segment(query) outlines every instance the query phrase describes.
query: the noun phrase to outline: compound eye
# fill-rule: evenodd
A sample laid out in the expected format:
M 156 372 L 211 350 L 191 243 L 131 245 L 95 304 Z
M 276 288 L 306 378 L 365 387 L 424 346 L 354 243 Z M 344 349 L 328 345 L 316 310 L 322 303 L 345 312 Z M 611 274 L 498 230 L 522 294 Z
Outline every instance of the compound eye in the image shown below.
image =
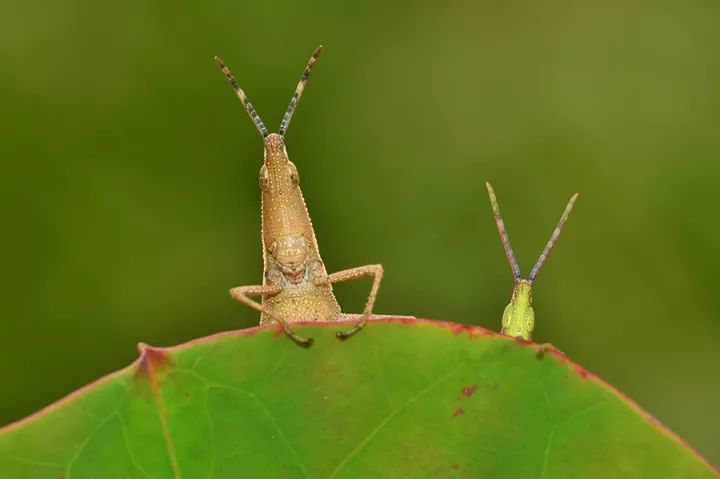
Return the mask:
M 267 169 L 265 165 L 263 165 L 260 170 L 259 178 L 259 182 L 261 190 L 264 191 L 268 191 L 269 187 L 269 177 Z
M 298 186 L 300 181 L 298 171 L 296 167 L 293 162 L 288 162 L 288 164 L 290 171 L 290 177 L 293 184 L 293 185 Z

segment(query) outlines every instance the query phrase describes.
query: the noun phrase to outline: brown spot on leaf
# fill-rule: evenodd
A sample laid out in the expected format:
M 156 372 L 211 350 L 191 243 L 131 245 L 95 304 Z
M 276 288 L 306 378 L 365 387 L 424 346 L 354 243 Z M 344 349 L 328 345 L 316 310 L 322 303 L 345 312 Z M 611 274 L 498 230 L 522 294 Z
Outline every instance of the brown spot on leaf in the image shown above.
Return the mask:
M 463 324 L 448 322 L 441 322 L 441 325 L 451 330 L 454 335 L 467 334 L 468 338 L 472 338 L 482 336 L 496 336 L 497 334 L 495 332 L 474 326 Z
M 588 371 L 579 365 L 568 358 L 564 353 L 559 350 L 555 348 L 547 349 L 547 353 L 553 356 L 561 362 L 571 367 L 577 375 L 581 378 L 585 380 L 590 379 L 592 376 Z
M 452 415 L 453 417 L 454 418 L 465 414 L 465 410 L 462 408 L 456 408 Z
M 462 324 L 452 324 L 448 326 L 451 331 L 452 331 L 453 335 L 459 335 L 463 333 L 470 333 L 471 329 L 466 325 Z
M 478 386 L 479 385 L 475 384 L 474 385 L 462 388 L 462 394 L 466 397 L 470 397 L 474 394 L 478 387 Z
M 581 367 L 577 365 L 575 365 L 575 372 L 583 379 L 588 379 L 590 375 L 588 371 Z
M 456 335 L 466 333 L 469 338 L 473 338 L 485 336 L 493 337 L 502 336 L 500 333 L 477 326 L 464 325 L 448 321 L 429 319 L 423 319 L 410 316 L 376 316 L 371 320 L 375 323 L 398 323 L 409 326 L 425 324 L 431 325 L 448 329 Z

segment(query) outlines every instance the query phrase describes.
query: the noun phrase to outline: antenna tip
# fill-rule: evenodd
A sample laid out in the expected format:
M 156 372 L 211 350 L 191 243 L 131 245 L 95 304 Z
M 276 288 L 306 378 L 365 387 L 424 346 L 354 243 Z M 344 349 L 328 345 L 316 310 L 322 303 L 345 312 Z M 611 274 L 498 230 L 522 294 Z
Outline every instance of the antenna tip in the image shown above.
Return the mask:
M 214 56 L 213 58 L 217 65 L 218 64 L 221 68 L 225 66 L 223 62 L 218 56 Z
M 485 185 L 487 190 L 492 199 L 495 195 L 494 190 L 491 184 L 487 181 L 486 180 Z

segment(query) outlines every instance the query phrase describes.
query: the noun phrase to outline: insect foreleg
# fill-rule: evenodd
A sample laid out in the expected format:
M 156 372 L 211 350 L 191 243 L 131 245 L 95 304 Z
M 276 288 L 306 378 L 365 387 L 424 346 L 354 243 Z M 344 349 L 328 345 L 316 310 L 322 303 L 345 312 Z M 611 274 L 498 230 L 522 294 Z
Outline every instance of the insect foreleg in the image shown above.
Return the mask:
M 367 319 L 371 316 L 384 271 L 382 265 L 377 264 L 373 265 L 368 265 L 349 269 L 333 273 L 324 278 L 320 278 L 316 280 L 316 284 L 326 284 L 352 280 L 373 276 L 373 283 L 363 312 L 361 317 L 351 329 L 337 333 L 338 339 L 346 339 L 358 332 L 365 326 Z
M 313 342 L 313 338 L 304 338 L 298 335 L 285 320 L 274 313 L 260 303 L 250 298 L 250 296 L 272 295 L 280 293 L 283 288 L 279 285 L 269 285 L 261 286 L 243 286 L 232 288 L 230 294 L 232 298 L 266 315 L 279 323 L 283 328 L 286 334 L 295 342 L 303 346 L 311 346 Z

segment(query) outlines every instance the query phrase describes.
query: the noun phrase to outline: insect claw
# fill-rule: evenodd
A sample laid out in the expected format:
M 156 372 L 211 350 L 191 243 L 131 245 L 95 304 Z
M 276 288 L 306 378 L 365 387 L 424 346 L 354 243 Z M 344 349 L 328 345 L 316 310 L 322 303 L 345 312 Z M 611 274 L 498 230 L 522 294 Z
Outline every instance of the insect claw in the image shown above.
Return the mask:
M 288 328 L 284 330 L 288 337 L 301 347 L 310 348 L 314 343 L 314 338 L 305 338 L 300 336 L 291 329 Z
M 351 329 L 344 331 L 340 331 L 336 333 L 336 337 L 341 340 L 345 340 L 349 338 L 357 333 L 362 329 L 363 329 L 367 322 L 368 316 L 364 314 L 361 318 Z
M 311 347 L 314 343 L 314 339 L 312 338 L 302 338 L 296 337 L 298 338 L 293 338 L 296 342 L 298 344 L 303 347 L 307 348 Z

